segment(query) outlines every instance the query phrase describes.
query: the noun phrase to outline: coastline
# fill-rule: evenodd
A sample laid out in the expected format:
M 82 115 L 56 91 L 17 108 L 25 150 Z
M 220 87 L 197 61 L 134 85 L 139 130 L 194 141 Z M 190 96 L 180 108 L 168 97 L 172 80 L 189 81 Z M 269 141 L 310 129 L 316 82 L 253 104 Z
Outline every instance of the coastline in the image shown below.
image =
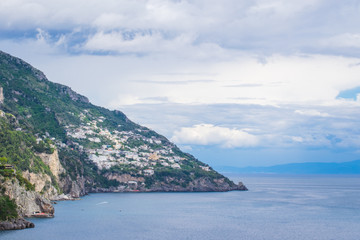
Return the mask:
M 243 191 L 248 191 L 248 189 L 245 185 L 240 182 L 235 188 L 228 189 L 222 190 L 179 190 L 175 189 L 161 190 L 155 190 L 151 189 L 145 190 L 136 190 L 116 191 L 112 191 L 109 189 L 98 189 L 94 191 L 87 192 L 84 196 L 94 193 L 188 193 L 197 193 L 195 192 L 201 193 L 220 192 Z M 35 224 L 29 221 L 22 218 L 18 218 L 20 219 L 16 219 L 8 221 L 0 222 L 0 231 L 13 230 L 20 230 L 28 228 L 34 228 Z M 74 198 L 68 195 L 63 194 L 55 198 L 51 199 L 52 204 L 57 204 L 56 201 L 76 201 L 81 200 L 82 196 L 78 198 Z M 56 216 L 53 214 L 50 216 L 34 216 L 36 215 L 26 216 L 29 218 L 53 218 Z
M 35 224 L 22 218 L 18 218 L 20 219 L 16 219 L 8 221 L 0 222 L 0 231 L 11 230 L 19 230 L 27 228 L 34 228 L 35 226 Z
M 241 181 L 237 184 L 232 183 L 232 185 L 222 182 L 216 184 L 206 179 L 202 179 L 202 181 L 198 181 L 191 185 L 186 187 L 182 187 L 178 185 L 163 184 L 159 184 L 149 188 L 142 187 L 138 188 L 126 188 L 122 189 L 108 188 L 98 188 L 86 189 L 83 193 L 76 196 L 72 196 L 71 194 L 61 194 L 48 199 L 49 203 L 42 207 L 40 211 L 36 211 L 29 213 L 20 215 L 20 218 L 8 221 L 0 222 L 0 231 L 9 230 L 18 230 L 28 228 L 34 228 L 35 224 L 29 221 L 24 219 L 23 217 L 30 218 L 53 218 L 55 217 L 53 205 L 58 201 L 72 201 L 81 200 L 81 197 L 85 196 L 92 193 L 183 193 L 190 192 L 188 193 L 201 192 L 218 192 L 241 191 L 248 191 L 248 189 Z

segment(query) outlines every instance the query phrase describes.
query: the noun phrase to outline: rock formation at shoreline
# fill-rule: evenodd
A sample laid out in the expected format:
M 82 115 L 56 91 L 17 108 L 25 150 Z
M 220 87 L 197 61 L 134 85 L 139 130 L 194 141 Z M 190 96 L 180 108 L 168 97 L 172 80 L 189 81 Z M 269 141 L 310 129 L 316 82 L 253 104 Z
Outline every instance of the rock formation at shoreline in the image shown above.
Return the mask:
M 35 224 L 24 219 L 20 218 L 20 219 L 11 220 L 11 221 L 0 222 L 0 231 L 5 230 L 18 230 L 28 228 L 34 228 L 35 226 Z

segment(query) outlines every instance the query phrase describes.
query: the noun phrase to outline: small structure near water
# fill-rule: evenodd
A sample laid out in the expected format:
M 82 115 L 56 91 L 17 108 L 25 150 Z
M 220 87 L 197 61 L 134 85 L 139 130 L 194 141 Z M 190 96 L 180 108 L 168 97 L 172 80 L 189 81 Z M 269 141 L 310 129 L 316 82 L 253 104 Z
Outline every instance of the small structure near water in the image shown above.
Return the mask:
M 47 213 L 41 212 L 36 211 L 38 212 L 33 212 L 33 214 L 29 217 L 42 218 L 53 218 L 54 216 L 54 214 Z

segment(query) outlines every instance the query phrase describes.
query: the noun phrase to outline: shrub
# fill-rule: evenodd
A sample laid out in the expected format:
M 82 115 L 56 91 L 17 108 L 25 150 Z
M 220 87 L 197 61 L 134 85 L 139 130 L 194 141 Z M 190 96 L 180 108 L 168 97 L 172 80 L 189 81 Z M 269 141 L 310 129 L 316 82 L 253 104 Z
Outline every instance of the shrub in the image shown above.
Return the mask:
M 0 196 L 0 221 L 7 221 L 13 219 L 18 218 L 17 207 L 17 206 L 14 200 L 11 200 L 8 196 L 4 195 L 5 196 Z

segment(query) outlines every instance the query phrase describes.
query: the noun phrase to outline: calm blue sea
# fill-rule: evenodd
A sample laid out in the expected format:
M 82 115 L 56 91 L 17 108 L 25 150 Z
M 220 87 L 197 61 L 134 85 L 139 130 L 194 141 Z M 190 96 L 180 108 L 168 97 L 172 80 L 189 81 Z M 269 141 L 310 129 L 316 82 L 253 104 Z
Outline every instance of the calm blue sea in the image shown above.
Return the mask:
M 0 232 L 0 240 L 49 240 L 80 240 L 111 239 L 132 240 L 141 239 L 158 240 L 165 239 L 178 240 L 189 239 L 208 240 L 212 239 L 277 240 L 360 240 L 360 176 L 318 176 L 310 175 L 302 176 L 266 175 L 227 175 L 234 180 L 242 180 L 248 187 L 250 191 L 244 192 L 237 191 L 224 193 L 122 193 L 92 194 L 79 201 L 59 202 L 56 206 L 56 217 L 52 219 L 32 219 L 37 228 L 17 231 Z

